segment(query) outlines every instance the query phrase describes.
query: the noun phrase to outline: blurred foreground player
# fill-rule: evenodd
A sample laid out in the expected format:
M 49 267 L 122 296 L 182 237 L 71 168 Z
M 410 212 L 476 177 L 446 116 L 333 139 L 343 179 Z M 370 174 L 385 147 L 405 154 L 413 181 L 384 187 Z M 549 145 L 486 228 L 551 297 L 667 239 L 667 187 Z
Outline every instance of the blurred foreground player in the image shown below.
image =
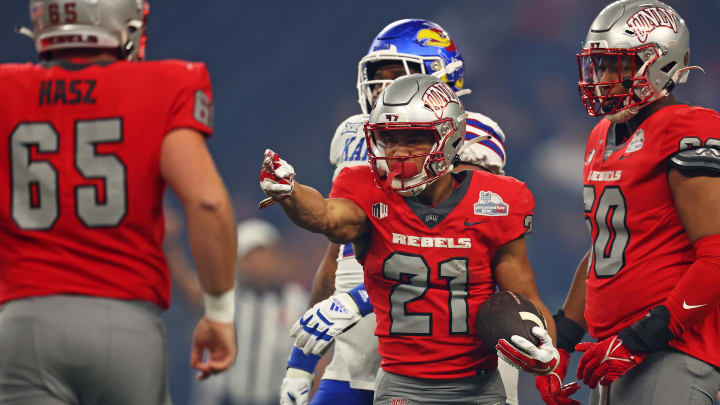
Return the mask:
M 404 19 L 388 24 L 374 39 L 367 54 L 359 61 L 357 85 L 362 113 L 349 117 L 338 126 L 330 146 L 330 161 L 336 166 L 335 176 L 345 167 L 367 164 L 367 150 L 364 132 L 364 125 L 380 91 L 398 77 L 413 73 L 430 73 L 442 79 L 456 92 L 464 92 L 464 61 L 454 42 L 443 28 L 433 22 L 420 19 Z M 341 401 L 346 405 L 372 404 L 375 377 L 380 364 L 376 338 L 373 333 L 376 324 L 374 314 L 370 313 L 349 330 L 335 338 L 332 362 L 326 367 L 316 394 L 311 401 L 313 405 L 333 404 Z M 492 137 L 476 143 L 463 150 L 459 157 L 462 165 L 454 170 L 482 169 L 502 175 L 506 159 L 504 133 L 494 121 L 480 113 L 468 112 L 465 140 L 487 135 Z M 316 274 L 310 305 L 312 306 L 335 293 L 344 293 L 363 282 L 363 269 L 355 258 L 352 243 L 340 245 L 331 242 Z M 309 397 L 317 356 L 305 355 L 298 349 L 294 349 L 281 390 L 281 404 L 307 405 Z M 509 405 L 517 405 L 518 370 L 503 362 L 498 363 Z
M 212 97 L 208 72 L 203 64 L 180 61 L 137 62 L 143 57 L 147 4 L 137 0 L 30 1 L 33 30 L 22 30 L 34 39 L 42 63 L 0 65 L 0 138 L 0 161 L 9 163 L 0 173 L 0 321 L 0 404 L 169 404 L 164 332 L 159 312 L 169 306 L 169 276 L 162 247 L 164 229 L 162 203 L 166 183 L 185 206 L 189 235 L 206 302 L 206 312 L 194 331 L 191 361 L 201 379 L 230 366 L 234 358 L 233 301 L 235 230 L 230 200 L 203 140 L 212 133 Z M 210 351 L 207 362 L 201 358 L 205 350 Z
M 381 93 L 365 127 L 370 164 L 346 168 L 335 178 L 330 198 L 325 200 L 315 189 L 295 183 L 293 168 L 270 150 L 266 151 L 261 174 L 261 187 L 272 198 L 279 202 L 291 220 L 301 227 L 324 234 L 335 243 L 355 243 L 355 253 L 364 269 L 367 295 L 340 294 L 342 301 L 331 312 L 351 313 L 345 304 L 367 307 L 368 295 L 374 303 L 382 364 L 376 382 L 374 404 L 465 403 L 491 404 L 504 403 L 505 393 L 497 371 L 497 357 L 494 350 L 479 340 L 473 327 L 477 308 L 498 286 L 527 296 L 550 318 L 537 293 L 533 275 L 526 256 L 524 236 L 531 219 L 533 204 L 532 196 L 523 183 L 511 178 L 473 170 L 450 174 L 464 143 L 466 113 L 455 93 L 439 79 L 428 75 L 413 74 L 396 79 Z M 517 344 L 528 353 L 509 345 L 519 366 L 538 373 L 551 372 L 557 361 L 557 352 L 546 329 L 535 328 L 543 343 L 539 349 L 526 340 Z M 359 318 L 341 319 L 349 325 Z
M 584 185 L 585 217 L 592 236 L 591 248 L 579 265 L 563 310 L 556 317 L 559 349 L 571 352 L 586 330 L 598 343 L 580 343 L 576 348 L 584 352 L 576 375 L 593 389 L 590 403 L 631 404 L 712 404 L 720 386 L 720 210 L 720 116 L 715 111 L 678 102 L 671 93 L 677 84 L 685 82 L 693 66 L 689 66 L 689 30 L 678 14 L 662 2 L 644 0 L 615 2 L 606 7 L 594 20 L 578 57 L 581 98 L 591 116 L 604 116 L 590 134 L 585 152 Z M 564 371 L 554 379 L 538 377 L 537 384 L 547 403 L 573 403 L 559 387 Z M 566 353 L 558 370 L 567 370 Z

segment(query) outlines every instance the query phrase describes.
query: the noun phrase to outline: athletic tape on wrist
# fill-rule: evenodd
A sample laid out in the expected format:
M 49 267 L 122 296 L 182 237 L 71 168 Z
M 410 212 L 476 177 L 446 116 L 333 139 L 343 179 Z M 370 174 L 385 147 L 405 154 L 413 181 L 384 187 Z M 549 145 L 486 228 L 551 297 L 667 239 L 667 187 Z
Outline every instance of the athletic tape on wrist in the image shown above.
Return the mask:
M 556 327 L 557 339 L 557 347 L 571 353 L 575 351 L 575 346 L 583 339 L 585 332 L 579 324 L 572 320 L 566 317 L 563 310 L 560 310 L 553 316 Z
M 364 316 L 373 312 L 373 307 L 369 299 L 369 295 L 365 289 L 364 282 L 349 291 L 348 292 L 358 307 L 361 315 Z
M 642 352 L 649 353 L 666 349 L 670 340 L 674 337 L 668 327 L 670 320 L 670 314 L 668 310 L 665 306 L 661 305 L 650 310 L 649 314 L 632 324 L 631 326 L 619 331 L 618 336 L 623 342 L 628 349 L 634 352 Z
M 235 289 L 233 288 L 228 291 L 219 295 L 215 295 L 204 293 L 205 317 L 216 322 L 231 323 L 234 321 L 235 305 Z
M 310 354 L 305 354 L 302 350 L 294 346 L 293 346 L 292 350 L 287 362 L 287 366 L 291 368 L 301 369 L 309 373 L 313 373 L 317 364 L 322 356 L 318 355 Z

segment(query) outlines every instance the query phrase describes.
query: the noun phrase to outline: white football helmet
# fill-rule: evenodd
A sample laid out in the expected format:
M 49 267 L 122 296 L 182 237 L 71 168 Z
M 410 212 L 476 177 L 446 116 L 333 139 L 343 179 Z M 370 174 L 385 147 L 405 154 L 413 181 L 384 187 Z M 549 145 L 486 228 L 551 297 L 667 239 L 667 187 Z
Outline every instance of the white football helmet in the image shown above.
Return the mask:
M 380 95 L 365 125 L 365 132 L 368 151 L 368 159 L 374 173 L 377 184 L 381 189 L 397 192 L 404 196 L 412 196 L 420 193 L 432 182 L 451 170 L 463 145 L 466 128 L 466 113 L 462 104 L 456 94 L 440 79 L 433 76 L 421 74 L 412 74 L 395 79 Z M 429 152 L 417 155 L 388 157 L 385 153 L 385 147 L 380 137 L 376 136 L 380 131 L 430 131 L 434 137 L 434 142 Z M 426 157 L 419 174 L 413 165 L 411 169 L 406 163 L 410 158 Z
M 601 11 L 592 23 L 582 49 L 577 55 L 580 79 L 578 84 L 581 98 L 590 116 L 605 116 L 613 122 L 624 122 L 631 118 L 643 107 L 668 94 L 679 83 L 686 82 L 690 69 L 698 67 L 689 66 L 689 31 L 684 21 L 672 8 L 657 0 L 620 0 L 609 5 Z M 611 89 L 618 85 L 627 90 L 618 94 L 610 94 Z M 608 81 L 602 77 L 609 70 L 618 76 Z
M 45 58 L 49 51 L 64 49 L 87 48 L 101 48 L 118 49 L 121 57 L 130 60 L 139 60 L 144 58 L 145 48 L 145 25 L 149 10 L 149 4 L 142 0 L 30 0 L 30 15 L 34 29 L 20 28 L 19 32 L 33 39 L 37 50 L 41 58 Z

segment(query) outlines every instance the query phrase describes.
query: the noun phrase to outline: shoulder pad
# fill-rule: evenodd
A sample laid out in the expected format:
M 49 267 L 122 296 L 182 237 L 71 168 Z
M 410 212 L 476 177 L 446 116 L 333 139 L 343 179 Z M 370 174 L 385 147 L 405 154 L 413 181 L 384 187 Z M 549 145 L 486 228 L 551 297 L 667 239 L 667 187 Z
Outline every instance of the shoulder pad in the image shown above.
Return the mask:
M 703 147 L 701 148 L 687 149 L 676 153 L 670 157 L 670 162 L 673 167 L 682 171 L 694 171 L 696 170 L 709 171 L 720 174 L 720 148 L 712 147 Z

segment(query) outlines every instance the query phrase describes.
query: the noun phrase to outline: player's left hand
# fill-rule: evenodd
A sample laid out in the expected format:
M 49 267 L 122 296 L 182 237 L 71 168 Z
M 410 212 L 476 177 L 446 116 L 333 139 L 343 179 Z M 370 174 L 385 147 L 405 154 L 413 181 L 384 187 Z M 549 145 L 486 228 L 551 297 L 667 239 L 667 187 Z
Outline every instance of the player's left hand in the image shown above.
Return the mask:
M 191 366 L 199 371 L 197 378 L 201 380 L 205 379 L 211 375 L 224 371 L 233 364 L 237 351 L 237 342 L 235 336 L 234 323 L 224 323 L 213 321 L 204 316 L 198 323 L 193 335 L 192 347 L 190 360 Z M 203 362 L 203 356 L 206 350 L 209 353 L 207 360 Z
M 313 374 L 303 370 L 291 367 L 287 369 L 286 375 L 281 384 L 280 405 L 308 405 L 310 393 L 314 376 Z
M 505 339 L 500 339 L 496 346 L 498 356 L 506 361 L 511 365 L 537 375 L 546 375 L 554 371 L 560 360 L 558 350 L 553 346 L 552 341 L 547 331 L 543 328 L 536 326 L 532 329 L 532 334 L 539 338 L 541 342 L 539 347 L 521 336 L 515 335 L 511 337 L 512 344 Z
M 598 343 L 587 342 L 583 342 L 576 345 L 576 350 L 585 352 L 581 358 L 578 367 L 577 378 L 582 379 L 584 383 L 594 390 L 598 383 L 607 386 L 625 373 L 633 367 L 641 363 L 647 355 L 647 353 L 633 352 L 628 349 L 616 334 Z
M 295 339 L 294 344 L 297 348 L 302 349 L 305 354 L 312 354 L 319 355 L 325 352 L 336 336 L 355 325 L 362 317 L 358 306 L 349 293 L 342 293 L 328 298 L 316 304 L 303 315 L 293 326 L 290 332 L 290 337 Z
M 295 175 L 294 168 L 284 160 L 280 158 L 278 154 L 269 149 L 266 149 L 260 172 L 260 186 L 266 195 L 276 201 L 279 201 L 286 198 L 292 193 L 294 186 L 294 179 Z
M 535 384 L 544 402 L 548 405 L 581 405 L 581 402 L 569 397 L 579 390 L 580 385 L 575 381 L 565 385 L 562 384 L 568 369 L 570 355 L 566 350 L 559 348 L 560 361 L 556 369 L 550 374 L 542 376 L 537 376 Z

